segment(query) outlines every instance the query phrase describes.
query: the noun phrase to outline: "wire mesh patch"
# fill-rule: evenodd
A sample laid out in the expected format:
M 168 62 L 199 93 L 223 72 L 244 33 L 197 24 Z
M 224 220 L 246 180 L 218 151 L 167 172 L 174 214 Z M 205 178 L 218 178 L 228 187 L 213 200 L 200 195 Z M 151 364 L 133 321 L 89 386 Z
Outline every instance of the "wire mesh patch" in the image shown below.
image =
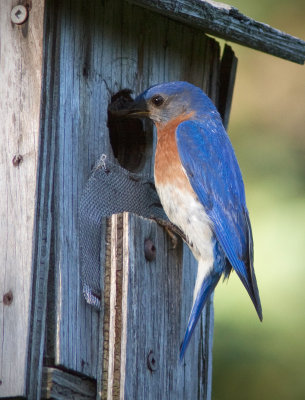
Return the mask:
M 93 170 L 80 199 L 79 216 L 79 235 L 81 276 L 83 293 L 87 302 L 99 310 L 101 303 L 100 299 L 101 295 L 100 274 L 101 268 L 100 256 L 101 246 L 101 231 L 103 218 L 126 211 L 148 218 L 167 219 L 162 207 L 153 182 L 152 178 L 129 172 L 117 164 L 110 161 L 107 156 L 103 154 Z

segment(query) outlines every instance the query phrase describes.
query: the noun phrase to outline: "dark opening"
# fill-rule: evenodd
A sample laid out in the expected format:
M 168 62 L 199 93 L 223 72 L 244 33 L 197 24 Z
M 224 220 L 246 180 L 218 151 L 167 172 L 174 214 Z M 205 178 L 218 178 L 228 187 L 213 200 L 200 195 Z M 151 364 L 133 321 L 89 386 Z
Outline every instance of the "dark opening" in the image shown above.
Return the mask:
M 132 172 L 138 172 L 143 168 L 146 160 L 151 154 L 153 138 L 152 135 L 152 125 L 149 121 L 145 121 L 141 119 L 131 118 L 124 118 L 118 117 L 113 114 L 109 110 L 118 110 L 126 108 L 133 100 L 131 96 L 132 91 L 128 89 L 124 89 L 113 95 L 108 109 L 108 123 L 110 142 L 114 155 L 122 167 Z

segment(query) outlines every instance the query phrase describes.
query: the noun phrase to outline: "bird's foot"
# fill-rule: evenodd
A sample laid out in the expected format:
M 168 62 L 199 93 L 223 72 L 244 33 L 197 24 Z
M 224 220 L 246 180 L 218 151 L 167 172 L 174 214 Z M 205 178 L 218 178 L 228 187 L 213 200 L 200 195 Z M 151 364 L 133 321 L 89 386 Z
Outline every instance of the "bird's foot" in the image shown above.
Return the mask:
M 186 237 L 182 231 L 174 224 L 169 221 L 157 218 L 152 218 L 152 219 L 165 229 L 170 238 L 174 249 L 177 247 L 178 241 L 178 236 L 180 236 L 186 243 Z

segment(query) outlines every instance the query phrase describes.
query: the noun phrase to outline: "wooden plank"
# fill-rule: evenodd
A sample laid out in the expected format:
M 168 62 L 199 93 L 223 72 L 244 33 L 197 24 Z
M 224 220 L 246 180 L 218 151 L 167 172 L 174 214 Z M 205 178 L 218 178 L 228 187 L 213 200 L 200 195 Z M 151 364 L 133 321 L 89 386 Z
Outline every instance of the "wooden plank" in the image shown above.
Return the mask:
M 54 286 L 54 293 L 50 290 L 48 306 L 48 357 L 54 366 L 62 366 L 70 370 L 92 377 L 96 377 L 98 354 L 98 312 L 85 303 L 82 293 L 79 272 L 79 256 L 77 219 L 78 213 L 78 203 L 84 184 L 93 165 L 100 155 L 98 151 L 105 138 L 100 132 L 100 128 L 106 125 L 105 114 L 98 115 L 96 107 L 92 107 L 92 103 L 99 104 L 106 111 L 109 97 L 104 91 L 106 87 L 96 84 L 96 75 L 92 77 L 91 50 L 91 35 L 96 28 L 98 22 L 95 16 L 101 14 L 101 5 L 92 1 L 92 7 L 86 7 L 81 2 L 75 3 L 56 1 L 48 3 L 48 18 L 54 21 L 47 34 L 56 44 L 56 56 L 54 68 L 56 75 L 52 91 L 57 101 L 58 108 L 54 109 L 46 107 L 52 115 L 52 122 L 56 132 L 53 200 L 52 261 L 53 266 L 50 278 Z M 99 51 L 94 53 L 94 61 L 100 57 Z
M 87 378 L 82 377 L 70 374 L 70 373 L 54 368 L 48 367 L 43 368 L 42 382 L 42 386 L 41 399 L 65 400 L 69 399 L 80 400 L 92 400 L 96 398 L 96 386 L 95 382 Z
M 43 30 L 44 0 L 32 0 L 29 9 L 29 17 L 25 23 L 17 26 L 11 22 L 11 10 L 17 3 L 12 0 L 0 2 L 0 35 L 1 39 L 0 70 L 0 118 L 1 122 L 0 161 L 1 166 L 0 171 L 0 263 L 1 267 L 0 280 L 1 301 L 0 312 L 1 340 L 0 351 L 0 397 L 26 396 L 26 372 L 27 368 L 32 276 L 32 249 L 35 206 L 36 177 L 39 136 Z
M 237 59 L 235 55 L 230 46 L 225 45 L 224 50 L 221 61 L 220 74 L 220 86 L 218 106 L 219 111 L 222 117 L 224 126 L 226 129 L 228 128 L 229 118 L 231 108 L 235 79 L 237 67 Z
M 109 306 L 105 307 L 105 304 L 109 305 L 110 287 L 111 250 L 111 227 L 110 218 L 105 218 L 103 225 L 102 223 L 101 236 L 100 263 L 101 267 L 100 279 L 101 295 L 101 309 L 99 313 L 99 336 L 98 359 L 96 386 L 96 400 L 102 400 L 103 387 L 107 387 L 107 381 L 108 377 L 107 372 L 107 367 L 106 367 L 108 359 L 104 351 L 105 348 L 107 353 L 109 346 L 108 347 L 109 339 L 109 330 L 104 328 L 109 326 Z
M 127 0 L 130 2 L 149 9 L 203 30 L 205 32 L 230 41 L 261 51 L 304 65 L 305 57 L 305 42 L 298 38 L 292 36 L 273 28 L 266 24 L 258 22 L 242 14 L 234 7 L 221 3 L 208 0 L 161 0 L 157 1 L 151 0 Z
M 179 240 L 177 248 L 173 249 L 171 240 L 162 228 L 152 221 L 127 213 L 111 217 L 111 250 L 109 272 L 105 274 L 110 277 L 107 287 L 109 293 L 105 298 L 105 310 L 109 314 L 103 329 L 108 338 L 104 346 L 104 383 L 101 399 L 151 399 L 162 398 L 179 400 L 188 399 L 191 392 L 193 398 L 210 399 L 210 376 L 207 371 L 211 366 L 211 342 L 206 338 L 212 334 L 212 313 L 207 316 L 205 310 L 196 330 L 183 362 L 179 363 L 179 349 L 184 333 L 192 303 L 192 296 L 197 270 L 197 264 L 187 247 Z M 153 261 L 147 261 L 145 254 L 145 242 L 148 238 L 155 247 L 157 255 Z
M 30 335 L 29 342 L 29 359 L 27 375 L 27 396 L 31 399 L 41 399 L 41 386 L 43 359 L 49 359 L 50 341 L 46 319 L 47 312 L 53 323 L 53 314 L 54 279 L 49 279 L 53 264 L 53 254 L 52 232 L 54 228 L 53 213 L 53 199 L 56 129 L 56 123 L 52 116 L 58 112 L 58 101 L 56 91 L 54 91 L 54 83 L 58 77 L 58 71 L 56 67 L 56 60 L 58 56 L 56 52 L 56 38 L 46 34 L 44 41 L 42 94 L 41 105 L 40 139 L 37 178 L 35 230 L 34 234 L 33 267 L 32 302 Z M 53 29 L 54 20 L 46 18 L 46 25 L 44 31 L 48 32 Z

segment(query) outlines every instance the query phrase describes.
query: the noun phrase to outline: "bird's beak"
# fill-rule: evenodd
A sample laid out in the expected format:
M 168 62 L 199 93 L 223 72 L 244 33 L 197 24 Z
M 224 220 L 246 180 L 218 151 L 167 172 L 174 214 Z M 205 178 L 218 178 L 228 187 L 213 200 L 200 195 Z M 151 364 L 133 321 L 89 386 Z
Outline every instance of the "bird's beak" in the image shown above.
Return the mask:
M 133 118 L 145 117 L 149 116 L 149 112 L 146 101 L 142 98 L 138 97 L 125 108 L 123 108 L 115 110 L 110 110 L 111 113 L 115 116 L 123 118 L 126 117 L 126 118 L 135 117 Z

